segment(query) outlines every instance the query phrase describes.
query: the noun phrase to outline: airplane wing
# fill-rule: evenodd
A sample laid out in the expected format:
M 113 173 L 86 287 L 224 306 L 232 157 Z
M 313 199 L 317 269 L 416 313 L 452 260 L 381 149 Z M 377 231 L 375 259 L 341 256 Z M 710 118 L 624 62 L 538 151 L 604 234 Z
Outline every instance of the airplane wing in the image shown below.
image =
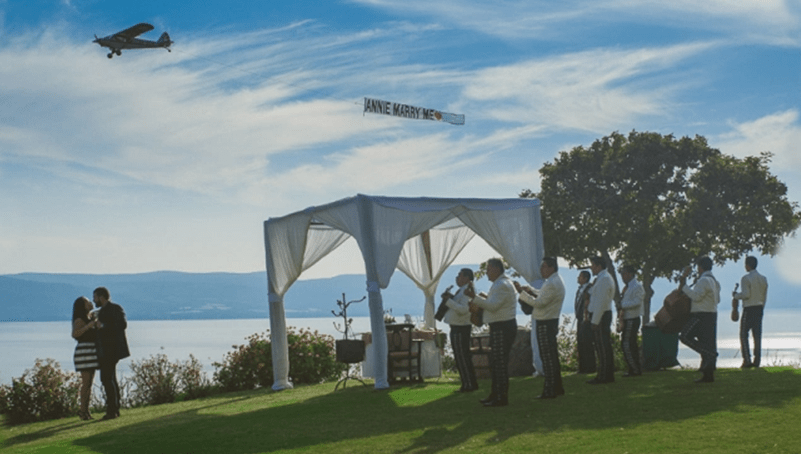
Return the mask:
M 145 23 L 140 23 L 129 28 L 119 32 L 113 35 L 114 38 L 120 39 L 124 41 L 129 41 L 134 38 L 142 34 L 155 29 L 153 25 Z

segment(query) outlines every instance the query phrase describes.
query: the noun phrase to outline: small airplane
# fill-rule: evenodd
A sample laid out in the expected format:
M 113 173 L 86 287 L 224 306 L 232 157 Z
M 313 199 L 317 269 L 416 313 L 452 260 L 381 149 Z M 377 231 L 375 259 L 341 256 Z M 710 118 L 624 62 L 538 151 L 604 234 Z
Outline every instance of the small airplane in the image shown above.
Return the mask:
M 167 32 L 164 32 L 157 41 L 148 40 L 136 38 L 138 36 L 154 29 L 153 25 L 145 23 L 140 23 L 129 28 L 109 36 L 98 38 L 96 34 L 93 43 L 97 43 L 102 47 L 107 47 L 111 50 L 107 56 L 110 60 L 114 54 L 120 56 L 122 49 L 164 48 L 171 53 L 169 46 L 173 43 L 170 38 Z

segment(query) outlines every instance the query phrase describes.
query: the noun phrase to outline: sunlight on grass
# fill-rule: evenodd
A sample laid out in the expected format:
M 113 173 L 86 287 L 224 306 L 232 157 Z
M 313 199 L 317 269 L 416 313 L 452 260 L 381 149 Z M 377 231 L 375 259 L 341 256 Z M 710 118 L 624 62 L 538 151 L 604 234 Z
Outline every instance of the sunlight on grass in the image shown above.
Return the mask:
M 453 388 L 450 386 L 425 385 L 416 387 L 405 387 L 390 391 L 389 395 L 393 402 L 400 407 L 407 407 L 422 406 L 443 398 L 453 393 Z

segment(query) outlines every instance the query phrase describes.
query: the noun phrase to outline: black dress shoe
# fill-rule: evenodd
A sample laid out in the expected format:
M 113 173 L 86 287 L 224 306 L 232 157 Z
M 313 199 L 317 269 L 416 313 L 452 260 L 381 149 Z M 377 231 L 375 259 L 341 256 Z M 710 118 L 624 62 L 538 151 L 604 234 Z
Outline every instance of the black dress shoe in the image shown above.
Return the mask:
M 754 364 L 752 363 L 747 363 L 745 362 L 741 364 L 740 368 L 742 369 L 753 368 L 754 366 Z
M 507 406 L 508 404 L 508 398 L 504 396 L 501 396 L 489 401 L 482 403 L 486 407 L 496 407 Z
M 704 376 L 700 378 L 695 380 L 694 382 L 697 383 L 710 383 L 714 382 L 714 380 L 713 376 Z
M 110 420 L 118 418 L 116 413 L 107 413 L 100 419 L 104 421 L 106 420 Z
M 460 392 L 464 393 L 468 393 L 473 392 L 479 389 L 478 388 L 476 385 L 476 387 L 470 388 L 466 388 L 460 389 Z
M 480 398 L 480 403 L 485 404 L 492 401 L 496 400 L 497 396 L 494 394 L 490 394 L 487 398 L 481 399 Z

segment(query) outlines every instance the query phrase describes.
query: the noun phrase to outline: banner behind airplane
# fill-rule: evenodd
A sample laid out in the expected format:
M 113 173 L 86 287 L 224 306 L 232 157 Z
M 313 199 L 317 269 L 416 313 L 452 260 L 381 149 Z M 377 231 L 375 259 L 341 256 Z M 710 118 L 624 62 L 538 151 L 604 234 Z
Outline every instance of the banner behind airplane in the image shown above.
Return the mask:
M 434 109 L 430 109 L 403 104 L 364 97 L 364 112 L 387 115 L 404 118 L 415 119 L 438 121 L 442 121 L 456 125 L 464 125 L 466 116 L 443 112 Z

